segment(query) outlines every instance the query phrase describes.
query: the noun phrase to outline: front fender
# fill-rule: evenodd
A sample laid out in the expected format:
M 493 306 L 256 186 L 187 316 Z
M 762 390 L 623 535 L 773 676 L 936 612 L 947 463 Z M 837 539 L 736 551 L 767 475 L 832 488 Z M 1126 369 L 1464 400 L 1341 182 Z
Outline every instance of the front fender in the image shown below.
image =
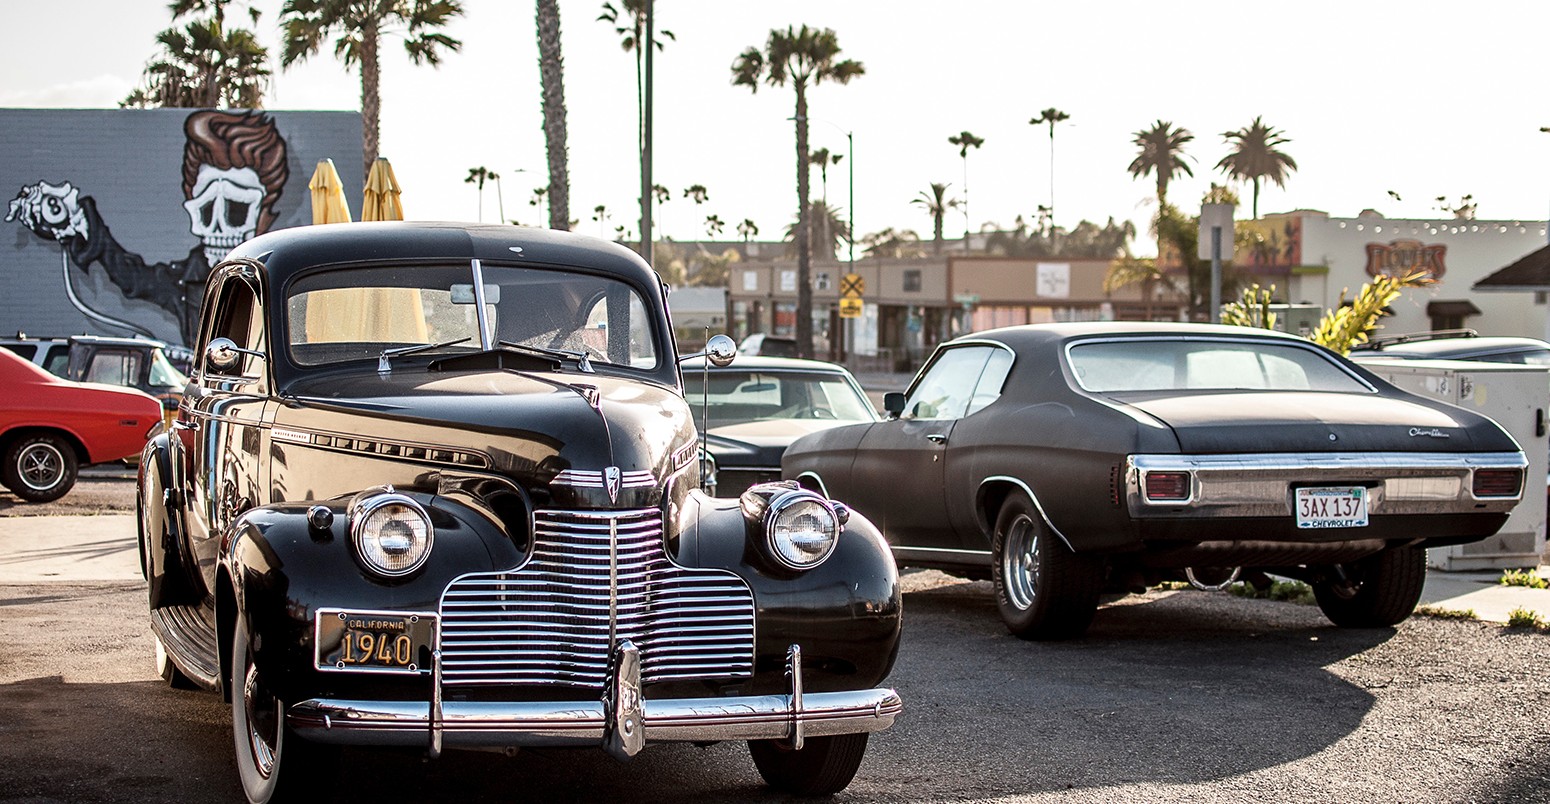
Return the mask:
M 226 535 L 222 553 L 223 568 L 231 579 L 236 615 L 246 618 L 251 633 L 257 635 L 254 662 L 288 700 L 324 694 L 343 683 L 359 689 L 360 677 L 317 672 L 314 666 L 314 618 L 319 608 L 436 612 L 446 585 L 460 575 L 516 566 L 523 556 L 506 532 L 484 512 L 446 497 L 412 494 L 431 516 L 436 542 L 424 566 L 410 576 L 388 580 L 372 573 L 357 560 L 348 530 L 347 500 L 278 504 L 251 509 L 238 518 Z M 329 509 L 333 521 L 327 529 L 315 529 L 308 521 L 308 510 L 316 505 Z M 417 689 L 429 683 L 421 677 L 394 677 L 386 683 Z
M 196 590 L 200 588 L 189 573 L 192 563 L 186 559 L 181 488 L 175 474 L 177 465 L 170 436 L 164 432 L 157 432 L 142 449 L 137 480 L 137 528 L 142 573 L 148 584 L 149 608 L 198 603 L 200 596 Z
M 794 643 L 802 647 L 807 686 L 816 691 L 851 690 L 876 686 L 890 673 L 897 654 L 902 623 L 902 598 L 896 564 L 877 527 L 853 511 L 833 553 L 821 566 L 801 573 L 777 568 L 762 553 L 762 529 L 751 528 L 737 500 L 712 498 L 696 492 L 685 504 L 681 518 L 678 562 L 686 566 L 724 569 L 742 576 L 754 593 L 757 621 L 756 670 L 761 682 L 782 682 L 787 648 Z

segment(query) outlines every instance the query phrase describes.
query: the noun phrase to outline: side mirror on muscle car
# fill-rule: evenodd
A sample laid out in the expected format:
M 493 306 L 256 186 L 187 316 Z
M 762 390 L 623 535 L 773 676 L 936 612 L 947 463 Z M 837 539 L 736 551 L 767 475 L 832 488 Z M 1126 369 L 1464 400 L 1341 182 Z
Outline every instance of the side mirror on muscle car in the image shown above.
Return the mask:
M 896 419 L 902 415 L 906 404 L 906 398 L 905 394 L 898 392 L 890 392 L 885 394 L 884 399 L 884 410 L 889 418 Z

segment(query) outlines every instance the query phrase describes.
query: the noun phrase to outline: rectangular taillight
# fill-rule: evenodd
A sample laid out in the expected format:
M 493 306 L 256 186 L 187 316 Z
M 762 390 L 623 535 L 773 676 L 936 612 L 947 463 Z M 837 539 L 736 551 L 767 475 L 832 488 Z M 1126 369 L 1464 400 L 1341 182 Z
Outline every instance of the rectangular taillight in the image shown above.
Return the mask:
M 1522 469 L 1510 468 L 1508 469 L 1478 469 L 1474 471 L 1472 487 L 1474 496 L 1478 498 L 1493 497 L 1516 497 L 1520 492 L 1523 474 Z
M 1189 500 L 1191 493 L 1191 473 L 1179 471 L 1153 471 L 1145 474 L 1143 480 L 1145 498 L 1151 502 L 1168 502 Z

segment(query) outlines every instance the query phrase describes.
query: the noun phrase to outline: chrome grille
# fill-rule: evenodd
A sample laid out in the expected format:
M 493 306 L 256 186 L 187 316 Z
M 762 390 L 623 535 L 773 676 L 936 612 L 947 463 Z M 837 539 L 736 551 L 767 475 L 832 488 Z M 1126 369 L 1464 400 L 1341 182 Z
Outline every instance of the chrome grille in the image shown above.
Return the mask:
M 728 571 L 683 568 L 672 563 L 665 554 L 661 514 L 656 508 L 624 511 L 536 511 L 533 554 L 518 570 L 462 576 L 447 587 L 441 603 L 442 679 L 446 685 L 507 684 L 555 684 L 602 687 L 607 677 L 610 644 L 628 638 L 640 649 L 642 681 L 741 678 L 753 674 L 754 610 L 751 590 L 741 578 Z

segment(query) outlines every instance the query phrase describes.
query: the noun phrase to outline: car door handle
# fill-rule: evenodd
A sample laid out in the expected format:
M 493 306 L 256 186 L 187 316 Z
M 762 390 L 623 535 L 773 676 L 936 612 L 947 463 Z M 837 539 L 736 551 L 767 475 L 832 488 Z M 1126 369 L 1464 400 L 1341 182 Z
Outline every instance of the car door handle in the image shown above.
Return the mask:
M 945 444 L 949 438 L 944 434 L 927 434 L 926 439 L 936 444 Z
M 197 420 L 183 420 L 179 419 L 173 421 L 172 425 L 174 429 L 196 431 L 200 428 Z

